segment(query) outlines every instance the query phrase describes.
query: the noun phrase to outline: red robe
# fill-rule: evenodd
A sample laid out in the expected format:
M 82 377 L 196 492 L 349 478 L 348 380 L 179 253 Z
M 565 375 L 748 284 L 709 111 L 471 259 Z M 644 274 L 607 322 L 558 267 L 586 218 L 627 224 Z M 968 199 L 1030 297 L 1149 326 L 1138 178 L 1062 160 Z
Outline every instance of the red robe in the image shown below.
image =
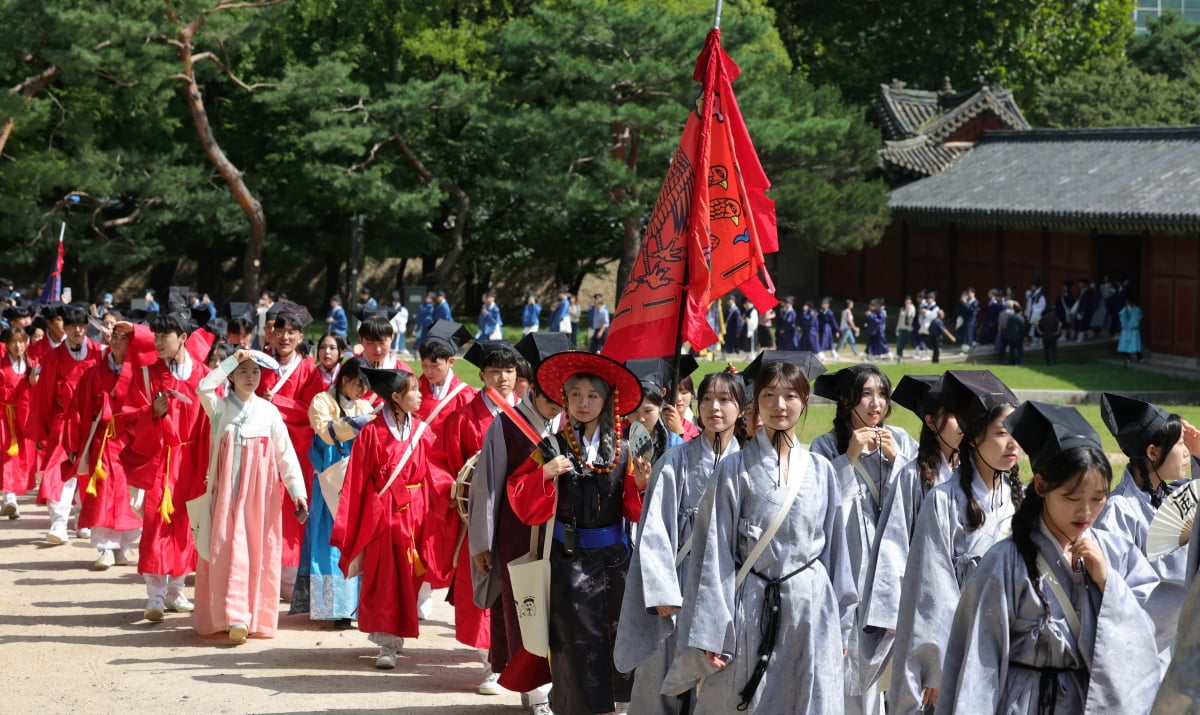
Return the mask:
M 40 451 L 38 469 L 43 475 L 36 503 L 41 504 L 60 499 L 64 480 L 74 475 L 69 473 L 75 466 L 66 464 L 65 452 L 61 444 L 65 416 L 71 404 L 76 386 L 86 371 L 104 357 L 104 346 L 86 339 L 87 355 L 79 360 L 73 358 L 66 343 L 50 351 L 41 362 L 41 373 L 34 391 L 33 405 L 29 427 L 30 439 L 43 443 L 44 448 Z
M 77 385 L 69 412 L 66 417 L 62 442 L 65 452 L 75 455 L 80 464 L 70 464 L 78 479 L 81 508 L 78 521 L 81 528 L 103 527 L 118 531 L 130 531 L 141 527 L 141 520 L 131 507 L 122 454 L 125 448 L 128 416 L 121 412 L 121 405 L 128 399 L 132 373 L 136 370 L 131 366 L 124 367 L 120 376 L 113 372 L 105 358 L 87 370 Z M 96 428 L 93 433 L 92 426 L 97 418 Z
M 465 525 L 451 499 L 451 489 L 462 467 L 482 449 L 484 436 L 494 417 L 482 391 L 473 390 L 474 399 L 446 418 L 429 462 L 430 483 L 429 502 L 425 529 L 431 533 L 431 551 L 427 560 L 427 578 L 434 589 L 450 585 L 448 600 L 454 605 L 456 637 L 460 643 L 476 648 L 488 648 L 490 644 L 490 610 L 480 609 L 473 601 L 472 564 L 469 545 L 466 540 Z
M 33 441 L 28 436 L 28 424 L 32 410 L 33 388 L 28 382 L 32 372 L 32 363 L 27 362 L 25 373 L 17 374 L 10 359 L 0 357 L 0 408 L 4 410 L 0 418 L 0 492 L 22 494 L 36 487 L 35 471 L 36 453 Z
M 29 344 L 27 351 L 27 356 L 31 363 L 40 364 L 49 353 L 60 345 L 65 341 L 65 334 L 58 344 L 53 343 L 47 333 L 40 339 Z
M 294 354 L 292 359 L 300 361 L 286 381 L 270 401 L 279 411 L 287 428 L 305 480 L 306 498 L 312 494 L 312 481 L 314 474 L 308 454 L 312 443 L 313 432 L 308 419 L 308 408 L 313 398 L 322 391 L 319 387 L 320 381 L 315 362 Z M 290 499 L 284 499 L 281 506 L 283 530 L 282 566 L 299 566 L 304 528 L 296 519 L 294 505 Z M 281 380 L 278 372 L 263 369 L 256 394 L 266 399 L 266 394 Z
M 519 469 L 510 475 L 507 482 L 508 498 L 515 514 L 527 525 L 541 525 L 554 517 L 557 503 L 557 495 L 553 481 L 544 479 L 541 465 L 536 464 L 533 460 L 526 460 Z M 622 497 L 624 518 L 631 522 L 640 521 L 643 499 L 641 491 L 636 485 L 634 475 L 631 471 L 625 475 Z
M 146 368 L 150 381 L 149 396 L 170 388 L 191 399 L 191 405 L 175 398 L 168 399 L 166 414 L 160 418 L 154 416 L 145 388 L 145 375 L 140 367 L 131 376 L 130 399 L 125 411 L 135 413 L 128 418 L 126 478 L 130 485 L 146 490 L 143 508 L 143 529 L 139 550 L 138 572 L 182 576 L 195 570 L 197 559 L 185 502 L 201 495 L 205 491 L 210 439 L 210 424 L 197 395 L 198 384 L 209 371 L 205 365 L 194 360 L 187 380 L 176 379 L 163 359 Z
M 389 411 L 361 429 L 351 452 L 330 543 L 342 551 L 339 567 L 348 575 L 352 561 L 362 556 L 362 578 L 358 619 L 358 630 L 368 633 L 381 632 L 401 637 L 417 637 L 419 632 L 416 602 L 424 568 L 420 554 L 421 540 L 418 508 L 424 501 L 417 498 L 425 485 L 425 461 L 433 440 L 428 430 L 424 430 L 403 470 L 383 494 L 379 494 L 414 436 L 402 442 L 393 431 Z M 414 418 L 411 423 L 414 432 L 418 423 Z
M 477 391 L 467 385 L 453 397 L 448 399 L 449 394 L 456 390 L 458 384 L 464 384 L 452 370 L 442 391 L 443 400 L 450 399 L 431 422 L 427 419 L 441 401 L 434 398 L 428 379 L 423 374 L 418 378 L 420 391 L 422 398 L 421 406 L 415 413 L 422 421 L 429 421 L 429 427 L 435 436 L 440 436 L 442 432 L 442 426 L 451 414 L 472 401 Z

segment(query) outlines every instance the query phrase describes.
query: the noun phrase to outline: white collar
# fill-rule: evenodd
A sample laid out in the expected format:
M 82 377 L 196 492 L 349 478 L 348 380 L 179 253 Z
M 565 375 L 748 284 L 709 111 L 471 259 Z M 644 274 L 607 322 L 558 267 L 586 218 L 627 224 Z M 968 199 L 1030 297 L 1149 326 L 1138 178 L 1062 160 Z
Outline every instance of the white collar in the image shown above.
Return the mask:
M 1055 548 L 1063 562 L 1076 581 L 1080 580 L 1081 574 L 1074 573 L 1073 566 L 1073 557 L 1068 551 L 1069 546 L 1064 548 L 1046 522 L 1044 513 L 1038 517 L 1038 527 L 1041 532 Z M 1089 538 L 1089 534 L 1086 530 L 1079 538 Z
M 23 359 L 19 362 L 10 354 L 8 358 L 14 373 L 20 375 L 25 374 L 28 368 L 28 359 Z
M 78 353 L 70 349 L 69 343 L 66 343 L 65 339 L 60 345 L 65 345 L 65 348 L 72 359 L 78 362 L 86 359 L 89 351 L 88 340 L 85 338 L 82 342 Z
M 280 378 L 285 378 L 293 372 L 303 360 L 301 356 L 295 352 L 293 352 L 289 361 L 286 364 L 279 360 L 279 366 L 277 373 Z
M 113 373 L 120 375 L 124 363 L 119 364 L 115 362 L 111 352 L 109 352 L 106 357 L 108 366 Z
M 403 425 L 397 425 L 394 416 L 390 407 L 385 406 L 382 411 L 389 429 L 394 438 L 399 441 L 403 441 L 407 440 L 410 433 L 412 420 L 411 415 L 406 413 Z
M 488 395 L 486 388 L 482 388 L 479 393 L 484 400 L 486 405 L 491 413 L 494 415 L 501 411 L 501 407 L 492 401 Z M 513 406 L 517 403 L 515 392 L 511 392 L 506 400 L 506 401 L 509 406 Z
M 167 367 L 174 378 L 180 381 L 186 381 L 190 378 L 193 367 L 193 361 L 189 352 L 184 348 L 180 350 L 183 356 L 182 361 L 176 361 L 166 360 Z
M 596 464 L 599 460 L 599 450 L 601 438 L 601 429 L 598 424 L 591 438 L 586 437 L 586 431 L 581 432 L 577 430 L 577 434 L 582 448 L 584 461 L 588 464 Z M 572 423 L 568 428 L 576 429 Z
M 692 440 L 701 444 L 697 446 L 701 451 L 700 465 L 702 474 L 707 474 L 711 473 L 716 463 L 716 456 L 712 447 L 712 443 L 703 433 Z M 722 461 L 730 455 L 740 450 L 737 440 L 733 436 L 732 431 L 725 436 L 728 441 L 722 448 L 722 452 L 720 456 Z
M 976 470 L 972 480 L 972 495 L 985 511 L 991 513 L 1011 505 L 1011 488 L 1007 480 L 1002 476 L 997 487 L 993 489 L 989 488 L 981 475 Z
M 388 353 L 380 363 L 378 366 L 374 365 L 370 365 L 373 369 L 395 369 L 396 363 L 396 357 Z

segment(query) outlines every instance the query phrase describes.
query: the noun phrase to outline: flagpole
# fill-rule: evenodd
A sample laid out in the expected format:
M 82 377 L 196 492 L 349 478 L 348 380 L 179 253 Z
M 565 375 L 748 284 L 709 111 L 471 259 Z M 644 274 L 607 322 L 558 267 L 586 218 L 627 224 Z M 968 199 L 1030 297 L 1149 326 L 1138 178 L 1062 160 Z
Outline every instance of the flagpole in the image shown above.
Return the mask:
M 715 18 L 714 16 L 713 27 L 715 29 L 720 29 L 720 22 L 723 6 L 723 0 L 717 0 L 716 3 Z

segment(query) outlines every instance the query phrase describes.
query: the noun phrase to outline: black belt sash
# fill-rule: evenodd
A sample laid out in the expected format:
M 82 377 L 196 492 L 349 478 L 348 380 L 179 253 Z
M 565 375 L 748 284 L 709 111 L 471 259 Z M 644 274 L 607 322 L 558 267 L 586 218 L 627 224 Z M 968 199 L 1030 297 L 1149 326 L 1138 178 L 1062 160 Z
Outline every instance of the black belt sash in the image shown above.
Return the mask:
M 1010 666 L 1039 673 L 1038 709 L 1039 715 L 1054 715 L 1058 698 L 1058 675 L 1075 672 L 1086 673 L 1086 668 L 1074 668 L 1043 666 L 1035 666 L 1016 661 L 1009 661 Z
M 746 685 L 739 694 L 740 701 L 737 707 L 738 711 L 746 711 L 764 675 L 777 640 L 781 605 L 781 584 L 811 567 L 819 559 L 815 557 L 795 570 L 779 578 L 771 579 L 752 569 L 750 573 L 766 582 L 763 604 L 763 616 L 760 620 L 760 626 L 763 638 L 760 644 L 754 669 Z

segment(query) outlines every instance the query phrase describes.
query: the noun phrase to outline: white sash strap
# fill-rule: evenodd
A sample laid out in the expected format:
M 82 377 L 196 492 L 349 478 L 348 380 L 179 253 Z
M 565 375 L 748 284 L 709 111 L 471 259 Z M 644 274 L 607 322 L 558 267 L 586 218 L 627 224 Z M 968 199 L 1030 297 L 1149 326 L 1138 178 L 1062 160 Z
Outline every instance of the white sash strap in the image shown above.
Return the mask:
M 789 481 L 786 494 L 772 521 L 757 542 L 745 561 L 739 569 L 735 578 L 735 590 L 740 587 L 752 570 L 757 560 L 769 545 L 773 537 L 786 518 L 797 495 L 804 476 L 802 472 L 789 474 Z
M 392 484 L 409 461 L 427 426 L 425 422 L 420 422 L 412 433 L 405 451 L 383 488 L 379 490 L 378 495 L 382 497 L 388 490 Z
M 695 534 L 693 529 L 677 553 L 675 560 L 675 566 L 677 569 L 690 552 L 692 548 Z
M 272 388 L 266 392 L 265 398 L 269 401 L 277 394 L 292 375 L 299 370 L 299 366 L 297 363 L 290 371 L 286 372 Z M 296 355 L 293 359 L 298 360 L 304 359 Z
M 871 493 L 877 505 L 882 509 L 882 504 L 879 487 L 869 473 L 863 463 L 862 454 L 854 465 L 855 470 L 861 479 L 865 482 Z
M 445 407 L 450 404 L 451 400 L 468 387 L 467 383 L 460 381 L 447 393 L 445 397 L 441 399 L 435 407 L 425 419 L 422 424 L 430 424 Z
M 1081 623 L 1079 615 L 1052 568 L 1043 555 L 1039 553 L 1037 559 L 1039 568 L 1045 575 L 1045 580 L 1063 611 L 1071 631 L 1082 652 L 1083 646 L 1081 639 Z

